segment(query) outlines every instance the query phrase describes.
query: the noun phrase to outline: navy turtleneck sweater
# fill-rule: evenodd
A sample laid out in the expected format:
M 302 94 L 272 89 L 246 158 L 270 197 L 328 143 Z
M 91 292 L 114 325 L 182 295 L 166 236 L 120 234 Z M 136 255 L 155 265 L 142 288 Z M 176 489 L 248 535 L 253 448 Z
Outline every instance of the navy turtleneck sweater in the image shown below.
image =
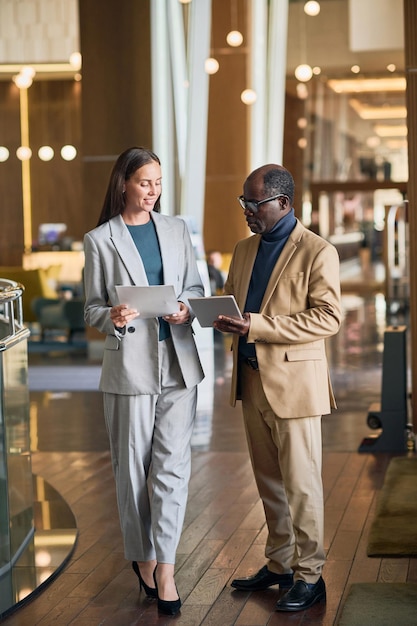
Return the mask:
M 244 311 L 249 312 L 258 313 L 260 309 L 261 304 L 270 276 L 282 250 L 296 224 L 296 219 L 294 213 L 294 208 L 289 213 L 280 220 L 269 232 L 262 235 L 254 265 L 250 282 Z M 246 337 L 241 337 L 239 341 L 239 354 L 241 358 L 252 357 L 256 357 L 255 344 L 246 342 Z

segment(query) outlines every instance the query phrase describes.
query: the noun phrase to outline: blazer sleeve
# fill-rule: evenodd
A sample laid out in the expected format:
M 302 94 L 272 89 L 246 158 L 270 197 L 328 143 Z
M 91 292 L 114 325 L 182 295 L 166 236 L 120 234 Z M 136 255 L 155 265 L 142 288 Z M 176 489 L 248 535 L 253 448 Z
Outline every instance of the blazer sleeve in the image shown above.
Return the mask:
M 109 299 L 106 287 L 99 248 L 95 239 L 89 232 L 84 237 L 85 266 L 84 273 L 85 305 L 84 312 L 84 317 L 85 321 L 88 325 L 96 328 L 101 332 L 107 334 L 116 334 L 114 325 L 110 318 L 110 312 Z

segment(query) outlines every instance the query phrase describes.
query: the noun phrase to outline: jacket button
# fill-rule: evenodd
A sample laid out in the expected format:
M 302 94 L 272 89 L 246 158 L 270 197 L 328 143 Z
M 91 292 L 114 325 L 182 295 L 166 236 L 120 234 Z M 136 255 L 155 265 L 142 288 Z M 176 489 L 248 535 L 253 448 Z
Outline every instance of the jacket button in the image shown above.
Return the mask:
M 135 327 L 128 327 L 127 331 L 130 333 L 134 333 L 135 331 Z

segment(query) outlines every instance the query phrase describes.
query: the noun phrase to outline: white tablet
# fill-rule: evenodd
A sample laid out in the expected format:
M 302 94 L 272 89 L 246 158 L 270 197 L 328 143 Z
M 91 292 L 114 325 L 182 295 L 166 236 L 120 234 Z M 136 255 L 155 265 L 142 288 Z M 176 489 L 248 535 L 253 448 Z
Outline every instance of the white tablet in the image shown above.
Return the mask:
M 137 309 L 142 319 L 156 317 L 173 314 L 179 311 L 179 305 L 175 293 L 173 285 L 141 286 L 130 286 L 115 286 L 116 291 L 119 299 L 119 303 L 128 305 L 129 307 Z
M 244 319 L 238 307 L 235 299 L 233 295 L 223 295 L 221 296 L 217 296 L 194 298 L 189 298 L 189 302 L 199 322 L 202 327 L 210 327 L 220 314 L 224 315 L 237 317 L 240 319 Z

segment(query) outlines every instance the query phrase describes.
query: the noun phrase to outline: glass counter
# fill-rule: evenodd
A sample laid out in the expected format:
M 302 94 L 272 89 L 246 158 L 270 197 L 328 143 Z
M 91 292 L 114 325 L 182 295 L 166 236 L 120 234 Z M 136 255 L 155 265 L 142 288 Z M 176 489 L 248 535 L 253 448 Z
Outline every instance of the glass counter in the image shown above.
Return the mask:
M 22 323 L 22 297 L 24 287 L 15 282 L 0 278 L 0 618 L 15 608 L 59 572 L 72 553 L 77 537 L 75 518 L 66 503 L 55 490 L 41 478 L 32 474 L 30 443 L 30 425 L 27 342 L 30 332 Z

